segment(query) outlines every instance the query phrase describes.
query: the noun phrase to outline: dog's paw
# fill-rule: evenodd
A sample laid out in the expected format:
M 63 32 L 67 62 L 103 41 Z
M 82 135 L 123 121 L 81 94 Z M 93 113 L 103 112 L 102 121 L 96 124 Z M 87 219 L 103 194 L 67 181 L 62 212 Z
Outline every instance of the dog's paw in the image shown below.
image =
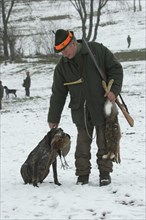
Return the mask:
M 37 184 L 37 182 L 33 182 L 33 186 L 35 187 L 39 187 Z

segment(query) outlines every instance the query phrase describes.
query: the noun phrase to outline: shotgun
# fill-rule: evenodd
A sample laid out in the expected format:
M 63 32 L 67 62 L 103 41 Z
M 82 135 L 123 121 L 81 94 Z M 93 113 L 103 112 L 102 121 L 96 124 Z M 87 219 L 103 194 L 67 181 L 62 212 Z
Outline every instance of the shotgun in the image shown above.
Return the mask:
M 119 102 L 118 97 L 115 102 L 116 102 L 117 105 L 121 110 L 124 116 L 131 127 L 135 126 L 134 125 L 134 121 L 133 119 L 128 112 L 124 106 L 124 105 Z M 105 81 L 106 81 L 105 77 L 98 65 L 96 60 L 95 59 L 95 58 L 85 39 L 83 38 L 82 40 L 85 46 L 88 51 L 91 58 L 96 68 L 101 76 L 101 78 Z

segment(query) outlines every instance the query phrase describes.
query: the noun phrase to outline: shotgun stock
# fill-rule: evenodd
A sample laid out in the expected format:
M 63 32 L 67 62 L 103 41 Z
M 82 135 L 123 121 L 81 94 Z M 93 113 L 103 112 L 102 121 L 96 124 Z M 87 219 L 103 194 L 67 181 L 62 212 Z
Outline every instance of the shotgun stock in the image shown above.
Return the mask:
M 120 103 L 118 99 L 117 97 L 116 101 L 115 101 L 118 106 L 121 110 L 127 121 L 132 128 L 134 125 L 134 121 L 132 117 L 130 115 L 126 110 L 124 106 L 122 106 L 124 105 Z

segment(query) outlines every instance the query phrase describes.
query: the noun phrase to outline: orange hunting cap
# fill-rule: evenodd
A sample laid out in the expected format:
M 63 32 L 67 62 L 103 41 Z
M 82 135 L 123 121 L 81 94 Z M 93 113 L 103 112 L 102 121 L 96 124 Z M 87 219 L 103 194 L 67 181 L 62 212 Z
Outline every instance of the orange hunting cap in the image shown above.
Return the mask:
M 67 46 L 71 41 L 73 37 L 73 33 L 74 32 L 61 29 L 58 29 L 55 34 L 55 43 L 54 50 L 56 53 L 60 52 L 67 47 Z

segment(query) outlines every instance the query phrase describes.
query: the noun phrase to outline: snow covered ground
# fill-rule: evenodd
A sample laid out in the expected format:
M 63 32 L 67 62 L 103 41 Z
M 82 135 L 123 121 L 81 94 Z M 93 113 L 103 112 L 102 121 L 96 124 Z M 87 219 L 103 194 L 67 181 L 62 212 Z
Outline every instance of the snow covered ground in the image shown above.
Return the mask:
M 48 130 L 48 126 L 46 121 L 50 94 L 50 88 L 52 81 L 53 65 L 36 65 L 30 64 L 26 67 L 33 73 L 31 77 L 32 78 L 31 99 L 25 99 L 23 87 L 17 90 L 18 97 L 16 99 L 12 97 L 3 99 L 3 108 L 1 111 L 1 219 L 14 219 L 18 220 L 27 219 L 48 219 L 46 220 L 59 219 L 63 220 L 70 219 L 92 219 L 96 220 L 100 219 L 117 220 L 145 220 L 145 123 L 145 72 L 144 74 L 145 63 L 143 60 L 138 62 L 128 62 L 122 63 L 125 75 L 124 77 L 123 96 L 129 108 L 130 113 L 135 120 L 135 126 L 131 128 L 120 111 L 119 116 L 122 131 L 121 148 L 121 155 L 122 161 L 120 165 L 114 164 L 114 171 L 112 174 L 112 184 L 106 187 L 99 187 L 99 183 L 98 170 L 95 162 L 96 146 L 94 139 L 92 146 L 92 172 L 90 178 L 90 182 L 88 186 L 75 186 L 76 180 L 74 162 L 74 156 L 76 137 L 76 128 L 72 123 L 70 117 L 70 111 L 66 105 L 64 109 L 60 126 L 71 135 L 71 139 L 72 143 L 70 152 L 66 158 L 69 164 L 69 169 L 62 171 L 60 162 L 58 160 L 59 179 L 63 186 L 58 187 L 49 181 L 53 181 L 52 175 L 52 171 L 38 189 L 30 185 L 24 185 L 20 173 L 20 168 L 29 153 L 38 143 L 44 136 Z M 4 83 L 9 87 L 12 85 L 18 89 L 23 79 L 23 73 L 24 65 L 18 64 L 6 65 L 2 65 L 2 78 Z M 41 73 L 37 70 L 40 69 Z
M 111 175 L 112 179 L 112 183 L 108 186 L 104 187 L 99 187 L 99 176 L 96 161 L 96 153 L 97 149 L 94 138 L 92 145 L 92 156 L 91 160 L 92 166 L 92 170 L 89 184 L 84 186 L 75 185 L 76 181 L 74 161 L 74 155 L 76 143 L 76 129 L 70 118 L 70 111 L 68 107 L 68 99 L 64 109 L 60 126 L 71 135 L 71 149 L 66 158 L 69 165 L 69 169 L 63 170 L 58 159 L 58 169 L 59 179 L 62 185 L 58 186 L 53 184 L 52 169 L 49 175 L 42 184 L 38 188 L 31 185 L 24 185 L 23 181 L 20 174 L 20 167 L 30 152 L 38 143 L 42 139 L 49 129 L 47 123 L 47 116 L 54 66 L 53 64 L 28 63 L 26 64 L 1 64 L 1 81 L 10 88 L 17 88 L 17 98 L 10 97 L 9 99 L 3 98 L 1 114 L 1 214 L 0 219 L 19 220 L 65 220 L 69 219 L 76 220 L 146 220 L 145 199 L 145 172 L 145 97 L 145 61 L 129 62 L 121 62 L 124 69 L 124 78 L 122 95 L 135 122 L 134 127 L 130 127 L 121 112 L 119 110 L 119 118 L 122 132 L 121 147 L 121 165 L 114 164 L 114 171 Z M 139 26 L 136 19 L 134 25 L 129 27 L 129 31 L 134 34 L 134 27 L 137 27 L 135 43 L 137 46 L 141 43 L 141 48 L 145 48 L 143 31 L 145 27 L 144 14 Z M 25 98 L 25 93 L 22 84 L 25 74 L 26 69 L 30 70 L 32 82 L 31 93 L 31 98 Z M 117 41 L 122 43 L 123 35 L 118 34 L 118 30 L 115 30 L 114 34 L 116 41 L 111 38 L 110 47 L 116 48 Z M 107 31 L 107 38 L 105 37 L 105 46 L 109 41 L 109 36 Z M 121 19 L 124 24 L 126 16 Z M 127 30 L 123 29 L 125 32 L 124 36 L 127 36 Z

